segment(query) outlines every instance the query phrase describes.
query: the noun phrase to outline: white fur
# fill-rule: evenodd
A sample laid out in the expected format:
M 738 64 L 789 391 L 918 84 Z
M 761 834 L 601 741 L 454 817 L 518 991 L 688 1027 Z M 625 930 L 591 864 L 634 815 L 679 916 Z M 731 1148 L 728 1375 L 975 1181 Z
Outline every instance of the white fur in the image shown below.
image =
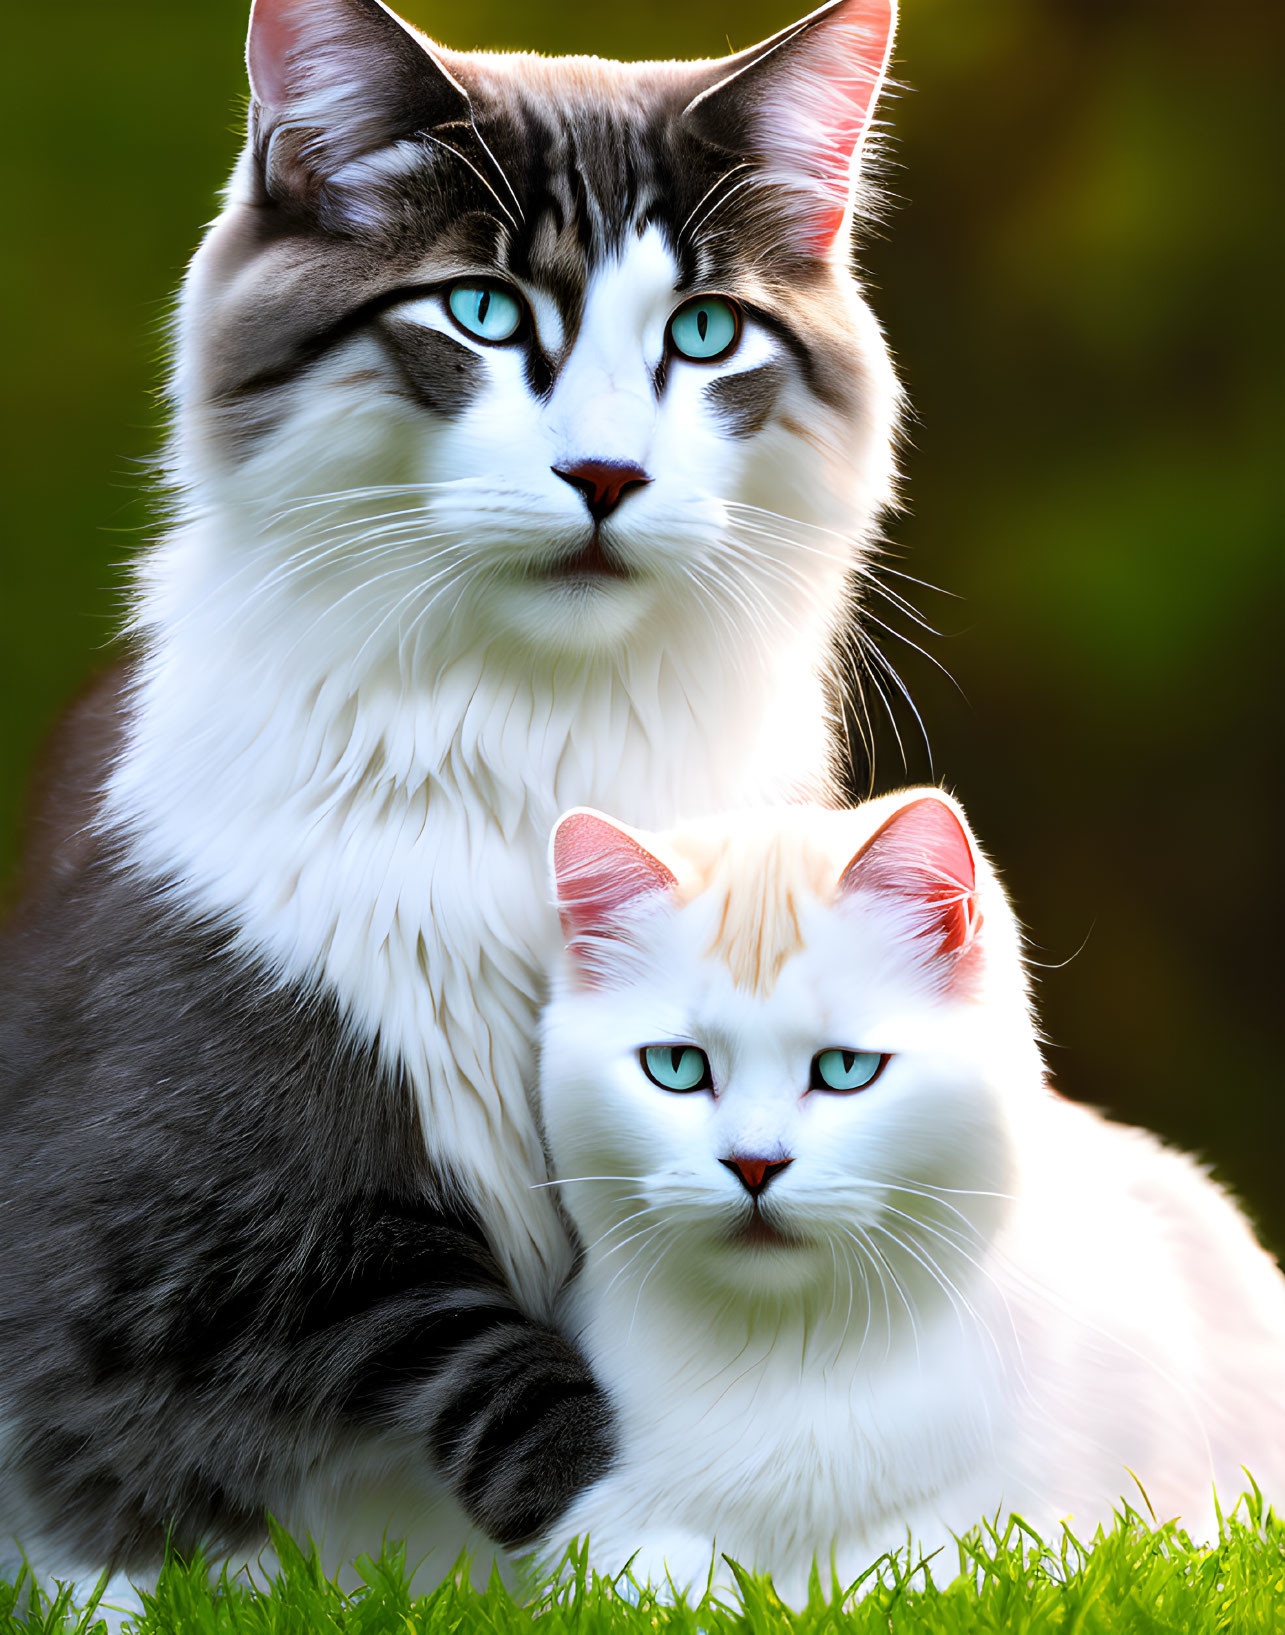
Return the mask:
M 710 950 L 719 932 L 710 899 L 640 910 L 613 982 L 587 987 L 568 974 L 555 990 L 542 1033 L 542 1106 L 560 1192 L 588 1247 L 570 1316 L 622 1419 L 619 1465 L 578 1499 L 543 1546 L 554 1559 L 572 1536 L 588 1534 L 591 1566 L 614 1575 L 633 1557 L 636 1577 L 701 1587 L 718 1552 L 773 1575 L 785 1599 L 801 1604 L 814 1557 L 846 1584 L 909 1536 L 931 1551 L 995 1512 L 1015 1510 L 1046 1532 L 1068 1517 L 1083 1538 L 1142 1486 L 1162 1518 L 1177 1512 L 1198 1535 L 1213 1532 L 1212 1483 L 1229 1499 L 1241 1490 L 1243 1461 L 1277 1501 L 1285 1494 L 1285 1424 L 1278 1393 L 1285 1361 L 1285 1283 L 1232 1204 L 1190 1161 L 1049 1093 L 1029 1015 L 1014 923 L 994 874 L 983 864 L 978 878 L 986 975 L 975 994 L 942 994 L 894 906 L 862 892 L 834 907 L 813 897 L 800 912 L 804 943 L 769 996 L 742 991 Z M 717 1160 L 735 1153 L 794 1158 L 763 1195 L 764 1216 L 808 1239 L 807 1247 L 750 1248 L 726 1236 L 751 1210 L 744 1189 Z M 692 1041 L 708 1052 L 718 1093 L 666 1094 L 642 1074 L 638 1048 L 662 1041 Z M 812 1054 L 839 1045 L 892 1055 L 883 1076 L 859 1095 L 805 1094 Z M 867 835 L 890 813 L 883 800 L 865 807 Z

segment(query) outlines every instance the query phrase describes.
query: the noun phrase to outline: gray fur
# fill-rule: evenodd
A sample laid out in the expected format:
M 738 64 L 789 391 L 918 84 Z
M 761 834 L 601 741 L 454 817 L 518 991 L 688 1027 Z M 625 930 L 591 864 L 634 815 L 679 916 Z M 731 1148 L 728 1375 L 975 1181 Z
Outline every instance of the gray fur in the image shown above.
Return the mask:
M 97 846 L 75 872 L 52 871 L 0 942 L 0 1193 L 4 1200 L 0 1287 L 0 1424 L 9 1439 L 0 1473 L 0 1534 L 14 1529 L 27 1547 L 134 1569 L 156 1562 L 168 1534 L 178 1547 L 245 1548 L 266 1541 L 264 1518 L 337 1447 L 369 1444 L 412 1475 L 443 1469 L 463 1506 L 493 1537 L 513 1543 L 536 1533 L 610 1456 L 610 1415 L 584 1364 L 566 1340 L 523 1317 L 506 1291 L 482 1233 L 446 1177 L 430 1169 L 412 1100 L 344 1030 L 327 999 L 274 986 L 265 970 L 232 952 L 229 927 L 195 924 L 163 882 L 140 880 Z
M 414 398 L 426 409 L 443 417 L 450 417 L 464 409 L 481 385 L 477 361 L 469 349 L 449 336 L 414 323 L 388 315 L 382 321 L 381 328 L 388 349 Z
M 710 385 L 706 391 L 731 436 L 742 438 L 753 436 L 768 422 L 786 380 L 786 371 L 779 364 L 769 363 L 754 369 L 723 377 Z

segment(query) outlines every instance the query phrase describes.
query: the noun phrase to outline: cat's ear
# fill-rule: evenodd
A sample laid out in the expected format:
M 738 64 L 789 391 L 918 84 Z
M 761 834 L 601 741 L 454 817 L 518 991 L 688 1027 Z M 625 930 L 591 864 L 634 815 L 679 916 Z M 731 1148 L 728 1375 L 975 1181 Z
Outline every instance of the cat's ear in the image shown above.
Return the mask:
M 557 904 L 568 949 L 574 953 L 585 947 L 586 939 L 613 938 L 619 934 L 628 911 L 648 897 L 670 892 L 677 883 L 674 873 L 631 834 L 605 816 L 587 808 L 579 808 L 562 815 L 554 830 L 550 847 L 551 868 Z
M 852 211 L 858 155 L 886 74 L 896 21 L 896 0 L 835 0 L 768 40 L 719 64 L 719 77 L 688 104 L 683 118 L 697 133 L 720 146 L 755 159 L 789 197 L 795 210 L 797 247 L 811 255 L 824 255 L 838 242 Z
M 976 888 L 976 861 L 968 832 L 951 804 L 941 795 L 923 795 L 898 808 L 852 858 L 840 876 L 840 894 L 871 890 L 896 899 L 910 907 L 919 933 L 934 942 L 939 953 L 960 954 L 974 943 L 981 924 Z
M 269 195 L 283 201 L 310 202 L 324 183 L 346 165 L 419 130 L 468 115 L 468 95 L 421 38 L 377 0 L 253 0 L 246 52 L 252 94 L 251 135 Z

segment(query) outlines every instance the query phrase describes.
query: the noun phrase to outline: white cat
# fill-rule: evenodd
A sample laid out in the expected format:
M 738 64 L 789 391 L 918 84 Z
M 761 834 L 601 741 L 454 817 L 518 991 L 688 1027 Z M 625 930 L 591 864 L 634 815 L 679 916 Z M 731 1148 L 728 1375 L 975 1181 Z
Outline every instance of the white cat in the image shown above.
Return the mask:
M 569 957 L 543 1023 L 542 1105 L 559 1191 L 586 1244 L 573 1296 L 572 1323 L 621 1417 L 618 1465 L 578 1499 L 543 1542 L 546 1556 L 587 1533 L 591 1566 L 685 1588 L 725 1574 L 715 1551 L 770 1573 L 787 1601 L 803 1601 L 814 1556 L 845 1584 L 909 1535 L 931 1550 L 998 1511 L 1016 1510 L 1042 1530 L 1068 1517 L 1089 1533 L 1125 1497 L 1207 1534 L 1214 1527 L 1213 1487 L 1233 1498 L 1248 1466 L 1271 1499 L 1285 1497 L 1285 1282 L 1232 1202 L 1191 1159 L 1052 1094 L 1045 1080 L 1012 911 L 955 804 L 936 790 L 913 790 L 840 813 L 801 808 L 694 826 L 652 839 L 582 809 L 560 820 L 552 856 Z M 1216 1042 L 1192 1038 L 1216 1066 Z

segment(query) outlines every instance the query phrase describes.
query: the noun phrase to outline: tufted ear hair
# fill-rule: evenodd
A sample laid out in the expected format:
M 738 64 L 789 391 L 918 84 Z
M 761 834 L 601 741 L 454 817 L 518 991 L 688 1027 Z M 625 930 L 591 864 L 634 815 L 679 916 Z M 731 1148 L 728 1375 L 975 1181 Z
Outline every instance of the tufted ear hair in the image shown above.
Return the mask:
M 969 836 L 953 806 L 942 796 L 924 795 L 898 808 L 852 858 L 841 875 L 839 888 L 842 895 L 871 890 L 899 900 L 911 908 L 921 935 L 932 940 L 938 953 L 960 954 L 972 945 L 982 924 L 976 896 L 976 864 Z
M 268 195 L 282 202 L 309 203 L 327 179 L 352 161 L 387 147 L 398 139 L 445 122 L 469 117 L 468 95 L 433 52 L 429 43 L 377 0 L 253 0 L 246 52 L 252 94 L 251 135 Z
M 630 912 L 650 897 L 668 894 L 677 883 L 674 873 L 628 832 L 606 816 L 587 808 L 576 808 L 561 816 L 553 832 L 550 853 L 554 889 L 567 947 L 583 968 L 595 966 L 591 948 L 598 939 L 617 939 L 621 934 Z
M 852 211 L 858 154 L 885 77 L 895 29 L 896 0 L 833 0 L 828 4 L 768 40 L 716 65 L 717 77 L 688 104 L 683 117 L 691 129 L 715 144 L 758 161 L 768 176 L 784 189 L 793 204 L 796 247 L 803 253 L 822 257 L 838 242 Z

